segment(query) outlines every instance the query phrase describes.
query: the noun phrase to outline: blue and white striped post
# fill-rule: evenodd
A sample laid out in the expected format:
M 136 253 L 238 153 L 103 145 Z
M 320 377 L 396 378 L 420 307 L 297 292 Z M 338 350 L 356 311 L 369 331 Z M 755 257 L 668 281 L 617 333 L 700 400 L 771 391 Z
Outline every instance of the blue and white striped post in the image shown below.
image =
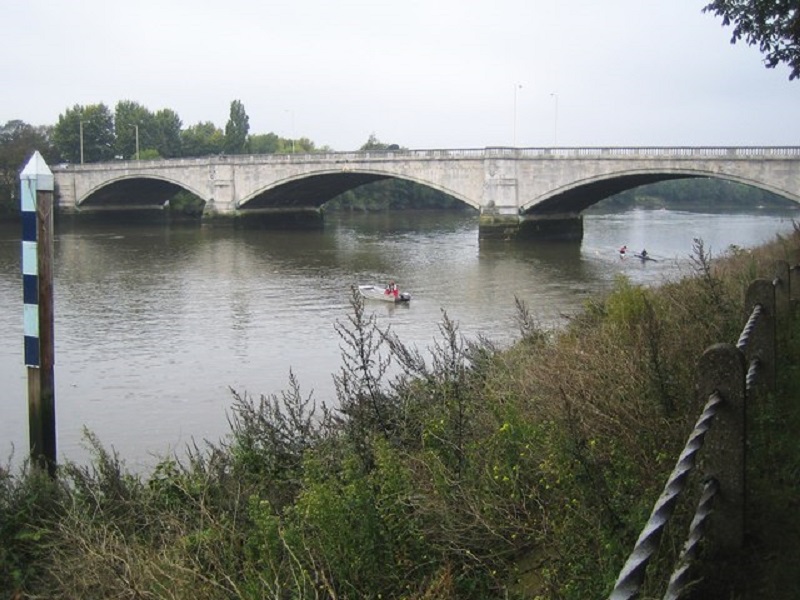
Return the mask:
M 24 168 L 21 174 L 22 260 L 24 340 L 24 359 L 28 373 L 29 439 L 31 457 L 34 463 L 47 468 L 51 475 L 55 475 L 56 459 L 56 432 L 54 386 L 53 291 L 53 200 L 54 182 L 53 175 L 40 153 L 36 151 Z

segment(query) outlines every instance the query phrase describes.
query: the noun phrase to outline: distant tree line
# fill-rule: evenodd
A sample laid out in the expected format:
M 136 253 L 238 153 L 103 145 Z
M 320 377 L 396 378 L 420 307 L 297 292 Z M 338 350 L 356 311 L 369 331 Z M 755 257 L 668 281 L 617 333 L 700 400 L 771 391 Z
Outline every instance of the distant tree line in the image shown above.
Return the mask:
M 688 209 L 701 207 L 713 207 L 721 209 L 732 208 L 751 208 L 764 206 L 775 207 L 798 207 L 796 202 L 758 188 L 730 181 L 710 178 L 692 178 L 671 180 L 643 186 L 622 192 L 603 201 L 603 207 L 622 210 L 635 207 L 654 208 Z
M 71 163 L 75 164 L 119 160 L 197 157 L 218 154 L 259 154 L 328 151 L 326 147 L 318 150 L 309 138 L 285 139 L 274 133 L 249 134 L 249 118 L 241 101 L 231 101 L 229 118 L 224 130 L 207 120 L 185 128 L 179 116 L 173 109 L 162 109 L 154 112 L 137 102 L 122 99 L 112 111 L 106 104 L 75 105 L 65 110 L 54 125 L 33 126 L 20 120 L 12 120 L 0 126 L 0 216 L 15 214 L 19 211 L 19 173 L 35 149 L 40 152 L 48 164 Z
M 293 140 L 282 138 L 273 133 L 253 135 L 249 134 L 249 117 L 241 101 L 231 101 L 229 118 L 224 130 L 207 121 L 184 128 L 181 119 L 174 110 L 164 109 L 154 112 L 136 102 L 125 100 L 117 103 L 114 113 L 104 104 L 76 105 L 64 112 L 52 130 L 52 143 L 63 162 L 84 163 L 119 160 L 197 157 L 218 154 L 250 154 L 316 151 L 315 144 L 306 138 Z

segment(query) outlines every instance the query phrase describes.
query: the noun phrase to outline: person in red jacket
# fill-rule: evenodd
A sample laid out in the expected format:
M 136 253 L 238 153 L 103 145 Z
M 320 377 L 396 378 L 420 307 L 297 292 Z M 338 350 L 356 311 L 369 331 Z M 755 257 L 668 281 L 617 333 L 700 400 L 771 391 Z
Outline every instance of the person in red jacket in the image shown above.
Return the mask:
M 385 294 L 388 295 L 392 295 L 396 299 L 399 295 L 399 290 L 395 282 L 393 281 L 392 280 L 385 290 Z

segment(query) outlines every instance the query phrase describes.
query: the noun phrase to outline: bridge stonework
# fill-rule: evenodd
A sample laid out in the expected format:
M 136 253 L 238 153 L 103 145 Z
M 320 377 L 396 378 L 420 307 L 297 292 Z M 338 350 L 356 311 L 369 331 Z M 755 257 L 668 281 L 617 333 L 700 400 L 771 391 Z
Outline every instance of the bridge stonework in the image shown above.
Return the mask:
M 800 203 L 800 147 L 658 147 L 650 148 L 496 148 L 457 150 L 423 150 L 313 154 L 212 156 L 200 158 L 62 165 L 53 168 L 57 205 L 62 212 L 163 208 L 170 197 L 183 188 L 206 201 L 205 213 L 222 215 L 318 213 L 322 205 L 342 192 L 380 179 L 397 178 L 422 184 L 448 194 L 479 210 L 481 235 L 508 238 L 520 236 L 574 238 L 582 236 L 581 212 L 603 198 L 640 185 L 676 178 L 714 177 L 755 186 Z

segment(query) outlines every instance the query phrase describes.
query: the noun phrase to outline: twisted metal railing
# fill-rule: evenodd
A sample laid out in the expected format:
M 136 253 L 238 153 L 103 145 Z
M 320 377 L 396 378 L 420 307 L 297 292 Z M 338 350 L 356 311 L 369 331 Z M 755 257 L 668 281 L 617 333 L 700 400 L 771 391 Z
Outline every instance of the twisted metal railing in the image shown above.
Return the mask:
M 688 439 L 671 474 L 613 588 L 608 600 L 633 600 L 638 598 L 644 581 L 646 568 L 656 551 L 662 534 L 672 515 L 679 496 L 685 489 L 689 474 L 695 467 L 697 455 L 718 412 L 734 400 L 723 395 L 718 386 L 710 393 L 702 413 Z M 738 375 L 743 380 L 743 389 L 735 390 L 736 373 L 727 373 L 727 379 L 734 382 L 731 395 L 740 392 L 742 404 L 738 422 L 743 433 L 744 403 L 752 396 L 763 375 L 772 373 L 774 380 L 765 382 L 774 386 L 776 289 L 785 296 L 784 301 L 787 306 L 791 303 L 789 284 L 791 270 L 784 262 L 777 267 L 782 273 L 771 281 L 755 280 L 748 289 L 745 302 L 747 307 L 752 307 L 735 347 L 721 350 L 722 361 L 748 366 L 746 372 Z M 705 530 L 712 514 L 713 502 L 721 487 L 728 484 L 727 493 L 739 493 L 738 503 L 742 507 L 745 488 L 743 465 L 741 465 L 742 481 L 721 481 L 712 476 L 705 478 L 702 493 L 689 529 L 688 536 L 667 586 L 663 600 L 679 600 L 692 582 L 691 571 L 693 564 L 706 537 Z M 745 439 L 743 435 L 736 441 L 743 460 Z M 743 532 L 743 521 L 733 528 Z M 721 348 L 711 347 L 705 354 L 710 354 Z M 722 373 L 721 377 L 724 382 L 726 375 Z M 741 536 L 733 536 L 740 541 Z
M 719 490 L 719 483 L 715 478 L 710 478 L 703 483 L 703 490 L 693 519 L 689 529 L 689 536 L 679 557 L 677 567 L 670 578 L 664 600 L 678 600 L 686 590 L 691 582 L 691 569 L 693 562 L 698 556 L 704 537 L 705 527 L 712 513 L 713 502 Z
M 759 320 L 762 316 L 763 308 L 761 304 L 755 304 L 748 320 L 741 333 L 736 345 L 737 349 L 743 352 L 747 350 L 750 339 L 758 324 Z M 756 356 L 749 361 L 746 377 L 746 389 L 750 390 L 754 388 L 757 382 L 760 362 Z M 773 287 L 777 283 L 773 281 Z
M 719 394 L 714 393 L 709 398 L 667 482 L 664 490 L 655 505 L 651 514 L 618 578 L 609 600 L 631 600 L 638 597 L 641 586 L 644 580 L 645 569 L 656 550 L 662 533 L 674 511 L 675 505 L 686 484 L 686 480 L 694 467 L 697 454 L 702 447 L 704 439 L 723 399 Z

